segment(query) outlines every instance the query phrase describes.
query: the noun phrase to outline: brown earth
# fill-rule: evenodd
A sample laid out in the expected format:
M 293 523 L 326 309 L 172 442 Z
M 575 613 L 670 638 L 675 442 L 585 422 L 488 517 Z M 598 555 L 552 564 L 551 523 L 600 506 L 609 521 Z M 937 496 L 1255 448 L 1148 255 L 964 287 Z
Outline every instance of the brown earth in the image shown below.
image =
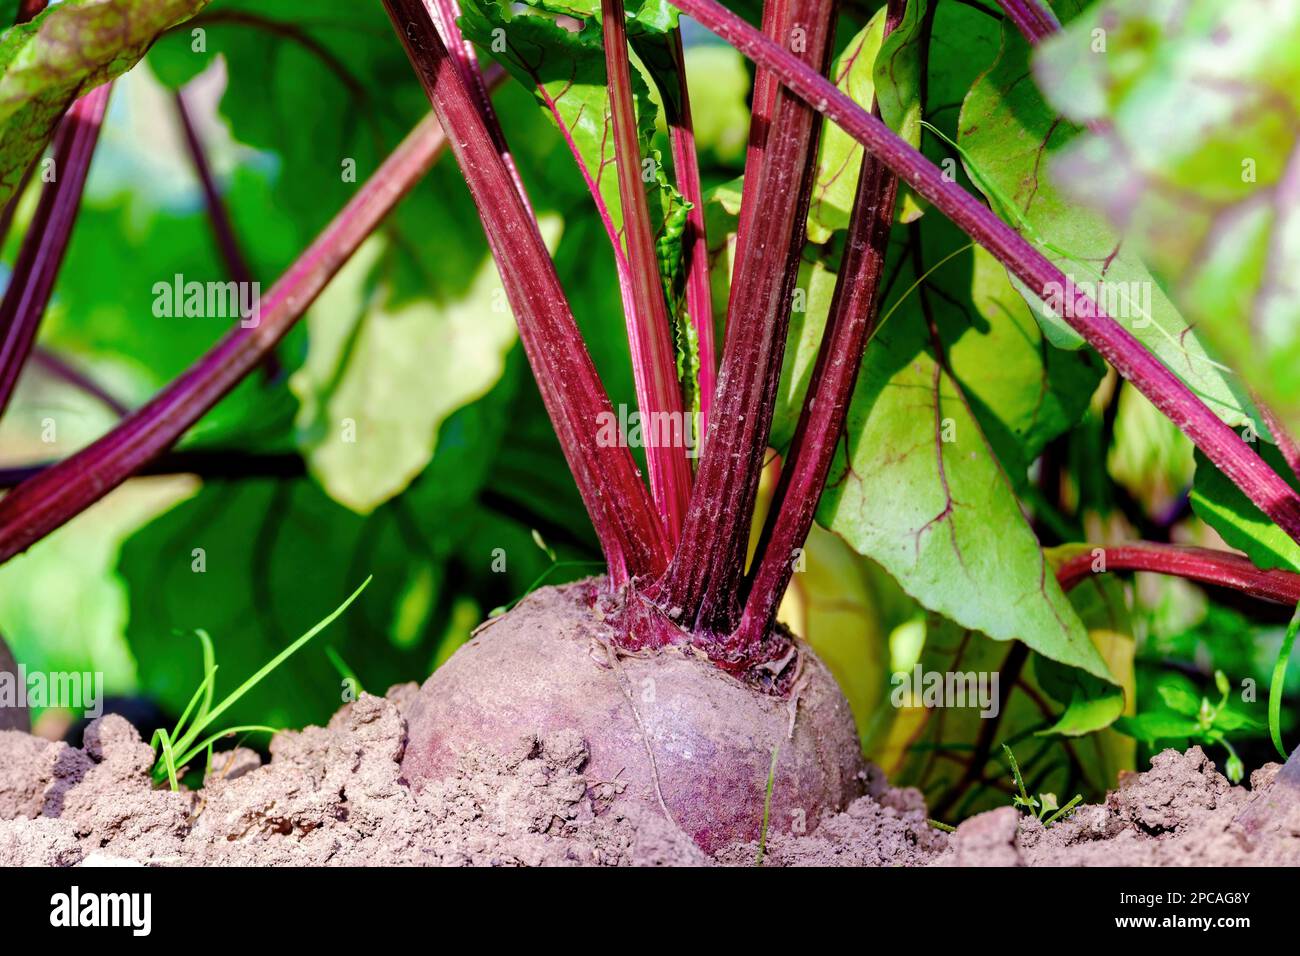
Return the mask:
M 406 739 L 405 713 L 416 687 L 403 684 L 383 698 L 365 696 L 340 710 L 327 727 L 280 734 L 272 743 L 269 764 L 247 749 L 218 754 L 206 784 L 198 792 L 158 790 L 149 781 L 152 752 L 126 720 L 108 715 L 88 729 L 84 751 L 14 731 L 0 732 L 0 865 L 754 865 L 759 852 L 756 843 L 736 844 L 708 857 L 662 813 L 622 798 L 622 784 L 587 776 L 588 743 L 573 729 L 524 736 L 504 754 L 471 749 L 462 755 L 453 776 L 417 792 L 406 785 L 399 770 Z M 1250 788 L 1230 786 L 1197 747 L 1185 753 L 1163 752 L 1147 773 L 1127 775 L 1103 804 L 1085 807 L 1048 830 L 1009 807 L 972 817 L 949 836 L 929 826 L 919 792 L 890 787 L 874 768 L 864 774 L 865 793 L 843 812 L 827 815 L 808 833 L 790 833 L 789 821 L 773 817 L 763 865 L 884 865 L 1299 864 L 1300 853 L 1300 762 L 1269 766 L 1253 774 Z

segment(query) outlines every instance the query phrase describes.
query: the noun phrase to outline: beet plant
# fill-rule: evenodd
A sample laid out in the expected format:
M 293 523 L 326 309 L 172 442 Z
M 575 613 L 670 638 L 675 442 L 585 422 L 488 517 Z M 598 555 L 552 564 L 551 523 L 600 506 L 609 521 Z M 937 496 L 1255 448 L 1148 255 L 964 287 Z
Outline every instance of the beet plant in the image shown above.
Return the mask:
M 1131 672 L 1082 592 L 1108 572 L 1154 571 L 1288 606 L 1300 599 L 1300 454 L 1285 430 L 1300 408 L 1286 369 L 1295 347 L 1296 56 L 1300 19 L 1267 3 L 1078 2 L 909 0 L 850 6 L 823 0 L 770 0 L 741 16 L 713 0 L 381 0 L 392 32 L 364 42 L 404 51 L 410 69 L 366 53 L 390 106 L 422 92 L 433 111 L 354 189 L 344 207 L 217 344 L 112 428 L 62 460 L 25 474 L 0 501 L 0 562 L 19 555 L 134 476 L 149 472 L 239 473 L 239 463 L 173 448 L 234 390 L 279 377 L 277 347 L 342 270 L 365 250 L 445 150 L 456 165 L 441 185 L 469 191 L 458 218 L 405 220 L 410 235 L 483 232 L 528 365 L 603 558 L 600 574 L 536 592 L 486 623 L 426 681 L 411 709 L 403 772 L 414 787 L 451 774 L 469 746 L 508 750 L 527 735 L 576 727 L 591 745 L 587 775 L 666 815 L 708 851 L 758 837 L 768 819 L 807 830 L 863 792 L 859 723 L 829 666 L 777 617 L 818 524 L 884 572 L 933 621 L 923 660 L 941 670 L 969 670 L 973 634 L 1008 695 L 1027 680 L 1051 702 L 1042 732 L 1069 741 L 1133 716 Z M 63 262 L 114 79 L 142 57 L 183 75 L 205 29 L 260 29 L 348 74 L 348 61 L 312 41 L 304 6 L 195 0 L 67 0 L 42 12 L 26 3 L 0 49 L 0 199 L 13 211 L 48 142 L 57 176 L 41 182 L 0 311 L 0 408 L 29 360 Z M 1198 449 L 1191 508 L 1236 551 L 1115 537 L 1066 514 L 1061 501 L 1090 491 L 1059 458 L 1095 396 L 1120 391 L 1110 369 Z M 553 254 L 554 230 L 493 97 L 513 83 L 552 125 L 594 220 L 583 254 L 611 263 L 621 317 L 598 328 L 625 336 L 640 440 L 631 440 L 596 362 L 606 343 L 583 333 Z M 704 28 L 755 65 L 742 179 L 708 183 L 696 142 L 711 76 L 687 74 L 685 31 Z M 251 273 L 190 121 L 184 124 L 228 277 L 246 284 Z M 373 498 L 318 440 L 307 466 L 335 498 L 364 514 L 407 484 L 429 458 Z M 1005 737 L 996 716 L 977 726 L 958 784 L 934 816 L 956 812 Z M 1280 701 L 1285 650 L 1271 691 Z

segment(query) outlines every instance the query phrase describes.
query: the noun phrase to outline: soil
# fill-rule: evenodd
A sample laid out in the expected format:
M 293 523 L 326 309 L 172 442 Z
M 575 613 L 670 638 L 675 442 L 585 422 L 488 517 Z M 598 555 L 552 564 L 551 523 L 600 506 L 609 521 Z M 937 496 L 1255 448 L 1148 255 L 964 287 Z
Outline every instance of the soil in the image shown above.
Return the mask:
M 522 737 L 511 752 L 467 751 L 453 777 L 417 792 L 404 783 L 400 768 L 406 732 L 404 712 L 417 688 L 404 684 L 382 698 L 366 696 L 342 709 L 327 727 L 281 734 L 272 742 L 270 763 L 245 749 L 218 754 L 206 784 L 196 792 L 153 789 L 149 780 L 152 752 L 126 720 L 111 714 L 90 725 L 83 750 L 13 731 L 0 732 L 0 865 L 753 865 L 759 857 L 756 842 L 733 844 L 709 856 L 661 813 L 621 799 L 620 785 L 588 776 L 588 743 L 573 729 Z M 930 827 L 919 792 L 891 787 L 874 767 L 863 775 L 864 794 L 839 813 L 827 814 L 812 833 L 794 833 L 774 819 L 762 860 L 767 866 L 1196 865 L 1300 864 L 1300 763 L 1267 766 L 1253 775 L 1250 788 L 1230 786 L 1198 747 L 1183 754 L 1165 750 L 1146 773 L 1128 775 L 1103 804 L 1087 806 L 1048 829 L 1008 807 L 971 817 L 950 835 Z
M 753 865 L 761 858 L 758 840 L 735 840 L 704 852 L 664 802 L 635 797 L 636 776 L 610 772 L 593 757 L 592 739 L 608 753 L 604 727 L 537 725 L 496 746 L 463 740 L 444 774 L 427 776 L 419 788 L 408 783 L 410 727 L 427 716 L 427 694 L 413 684 L 394 687 L 384 698 L 366 695 L 342 708 L 326 726 L 282 733 L 271 741 L 269 763 L 245 748 L 218 754 L 201 789 L 174 792 L 151 785 L 152 752 L 127 720 L 110 714 L 88 726 L 81 749 L 14 730 L 0 731 L 0 865 L 148 865 Z M 761 863 L 768 866 L 1197 865 L 1300 864 L 1300 751 L 1283 767 L 1268 765 L 1252 775 L 1249 787 L 1230 785 L 1199 748 L 1161 753 L 1144 774 L 1126 774 L 1102 804 L 1085 806 L 1048 829 L 1009 806 L 970 818 L 950 835 L 931 826 L 920 792 L 890 786 L 880 771 L 860 763 L 856 743 L 835 759 L 858 767 L 844 810 L 825 809 L 814 816 L 789 811 L 774 787 L 772 811 Z M 651 719 L 651 740 L 662 740 Z

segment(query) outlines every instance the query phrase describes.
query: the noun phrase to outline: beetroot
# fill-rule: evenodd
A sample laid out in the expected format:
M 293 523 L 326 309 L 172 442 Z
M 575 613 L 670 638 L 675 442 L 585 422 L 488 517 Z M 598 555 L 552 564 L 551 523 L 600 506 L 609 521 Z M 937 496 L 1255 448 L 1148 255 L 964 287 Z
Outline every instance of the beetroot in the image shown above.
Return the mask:
M 665 812 L 706 851 L 759 838 L 772 753 L 778 749 L 769 824 L 772 831 L 812 831 L 823 813 L 841 810 L 862 791 L 863 766 L 850 707 L 827 669 L 804 644 L 787 667 L 799 671 L 788 698 L 763 692 L 726 674 L 693 649 L 676 646 L 634 653 L 617 650 L 624 638 L 592 599 L 594 588 L 581 584 L 537 591 L 514 610 L 486 625 L 424 684 L 409 714 L 409 740 L 402 771 L 412 785 L 452 775 L 460 753 L 479 745 L 501 752 L 514 749 L 522 736 L 574 728 L 586 738 L 591 756 L 583 771 L 588 779 L 626 783 L 621 801 L 632 800 L 657 813 Z

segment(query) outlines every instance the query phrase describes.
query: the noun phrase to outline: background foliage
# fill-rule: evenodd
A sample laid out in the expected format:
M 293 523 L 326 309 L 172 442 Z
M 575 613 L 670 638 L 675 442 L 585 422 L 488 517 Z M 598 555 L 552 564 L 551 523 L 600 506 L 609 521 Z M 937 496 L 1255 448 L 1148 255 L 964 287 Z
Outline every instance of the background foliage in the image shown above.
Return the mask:
M 1216 695 L 1216 670 L 1237 689 L 1266 686 L 1286 614 L 1177 581 L 1104 579 L 1063 594 L 1051 573 L 1058 544 L 1153 539 L 1235 546 L 1263 566 L 1296 567 L 1295 544 L 1274 529 L 1144 401 L 956 229 L 904 189 L 887 265 L 882 316 L 849 413 L 846 441 L 782 615 L 830 662 L 851 700 L 867 751 L 898 779 L 924 787 L 937 817 L 955 818 L 1008 800 L 1001 742 L 1012 743 L 1032 790 L 1095 796 L 1158 744 L 1186 744 L 1187 734 L 1137 734 L 1135 721 L 1169 712 L 1169 702 Z M 135 480 L 0 571 L 0 628 L 30 668 L 103 670 L 113 694 L 147 698 L 174 715 L 202 678 L 196 627 L 212 633 L 221 667 L 217 693 L 236 684 L 373 574 L 376 580 L 352 612 L 240 702 L 230 721 L 291 726 L 326 720 L 340 702 L 346 672 L 371 691 L 429 675 L 487 614 L 537 585 L 593 574 L 600 554 L 527 370 L 471 202 L 453 163 L 444 159 L 356 256 L 280 349 L 276 366 L 244 383 L 185 438 L 184 448 L 218 452 L 248 474 L 221 480 L 181 476 Z M 428 108 L 380 4 L 340 0 L 213 0 L 118 79 L 86 199 L 40 340 L 130 405 L 140 404 L 224 332 L 222 320 L 153 317 L 153 285 L 173 278 L 225 279 L 174 111 L 173 91 L 184 87 L 252 272 L 266 289 Z M 1205 341 L 1195 323 L 1259 291 L 1259 269 L 1236 261 L 1213 296 L 1176 250 L 1153 243 L 1170 211 L 1151 191 L 1127 218 L 1107 203 L 1123 166 L 1087 124 L 1103 118 L 1141 140 L 1138 160 L 1172 172 L 1182 189 L 1210 190 L 1204 169 L 1239 168 L 1242 145 L 1223 135 L 1180 153 L 1195 115 L 1160 105 L 1186 102 L 1222 5 L 1198 2 L 1178 36 L 1141 29 L 1167 15 L 1165 3 L 1123 4 L 1109 75 L 1083 52 L 1110 5 L 1053 4 L 1068 29 L 1038 54 L 986 4 L 942 0 L 910 0 L 903 26 L 883 42 L 877 3 L 849 5 L 839 27 L 832 78 L 862 104 L 879 96 L 883 117 L 1072 274 L 1106 265 L 1108 279 L 1148 284 L 1153 305 L 1134 332 L 1233 425 L 1269 438 L 1246 387 L 1217 356 L 1252 364 L 1216 326 Z M 556 27 L 556 15 L 593 16 L 583 4 L 466 2 L 468 33 L 486 42 L 496 26 L 536 58 L 504 57 L 514 76 L 494 98 L 580 324 L 615 404 L 635 404 L 610 242 L 558 125 L 573 134 L 582 164 L 599 169 L 604 98 L 598 35 Z M 722 321 L 740 192 L 752 72 L 739 55 L 683 22 L 712 247 L 716 321 Z M 826 128 L 772 441 L 778 453 L 789 443 L 829 309 L 861 148 Z M 27 375 L 0 431 L 6 466 L 61 458 L 113 424 L 111 411 L 36 370 Z M 889 705 L 891 672 L 1000 670 L 1009 698 L 994 728 L 964 712 Z M 632 3 L 643 138 L 648 156 L 669 156 L 657 55 L 668 8 Z M 1266 39 L 1240 35 L 1252 83 L 1294 92 L 1272 69 L 1297 62 L 1291 22 Z M 1276 182 L 1297 130 L 1261 117 L 1249 132 L 1263 187 Z M 1272 333 L 1276 348 L 1257 357 L 1286 413 L 1297 383 L 1289 338 Z M 1248 769 L 1265 760 L 1262 690 L 1231 731 Z M 682 203 L 662 171 L 650 186 L 664 220 Z M 27 192 L 3 256 L 11 263 L 35 196 Z M 1211 123 L 1253 108 L 1246 98 L 1207 104 Z M 1280 291 L 1268 307 L 1268 329 L 1289 328 Z M 566 95 L 554 117 L 530 84 Z M 599 193 L 616 210 L 618 185 L 608 176 Z M 577 72 L 536 75 L 539 60 Z M 1153 115 L 1170 128 L 1149 143 Z

